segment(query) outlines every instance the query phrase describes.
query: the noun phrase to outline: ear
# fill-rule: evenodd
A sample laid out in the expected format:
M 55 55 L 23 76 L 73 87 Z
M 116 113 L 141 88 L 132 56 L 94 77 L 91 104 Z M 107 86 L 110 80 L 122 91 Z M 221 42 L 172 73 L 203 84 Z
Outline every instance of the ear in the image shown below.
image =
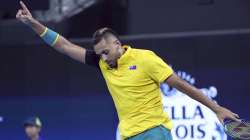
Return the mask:
M 41 127 L 39 127 L 38 130 L 38 132 L 41 132 Z

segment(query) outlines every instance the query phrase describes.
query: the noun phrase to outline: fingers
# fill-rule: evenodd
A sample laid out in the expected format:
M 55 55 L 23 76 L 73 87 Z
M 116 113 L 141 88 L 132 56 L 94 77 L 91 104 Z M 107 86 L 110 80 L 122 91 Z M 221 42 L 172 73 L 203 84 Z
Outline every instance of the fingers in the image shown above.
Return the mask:
M 231 119 L 238 122 L 241 122 L 241 118 L 240 120 L 238 114 L 233 113 L 233 115 L 229 118 Z
M 20 18 L 25 17 L 25 14 L 23 10 L 19 9 L 16 15 L 17 18 Z
M 222 125 L 224 125 L 224 121 L 228 120 L 226 119 L 232 120 L 237 122 L 241 122 L 243 120 L 239 119 L 239 115 L 230 111 L 227 112 L 225 113 L 226 112 L 219 114 L 217 114 L 218 118 Z
M 234 113 L 233 114 L 236 118 L 240 118 L 238 114 Z
M 233 118 L 232 119 L 237 122 L 241 122 L 242 120 L 241 119 Z
M 25 4 L 21 1 L 20 0 L 20 4 L 23 10 L 23 13 L 30 15 L 31 15 L 30 11 L 29 10 Z
M 23 1 L 20 1 L 20 4 L 23 10 L 29 11 L 25 4 L 24 5 Z
M 231 114 L 231 118 L 232 120 L 240 122 L 242 120 L 238 118 L 240 118 L 238 114 L 231 112 L 232 116 Z
M 220 121 L 223 126 L 224 124 L 224 119 L 219 118 L 219 122 Z
M 28 17 L 25 13 L 24 15 L 24 11 L 21 9 L 19 9 L 16 15 L 16 18 L 21 21 L 23 22 L 28 19 Z
M 22 11 L 23 10 L 19 9 L 16 15 L 16 18 L 20 18 L 22 13 Z

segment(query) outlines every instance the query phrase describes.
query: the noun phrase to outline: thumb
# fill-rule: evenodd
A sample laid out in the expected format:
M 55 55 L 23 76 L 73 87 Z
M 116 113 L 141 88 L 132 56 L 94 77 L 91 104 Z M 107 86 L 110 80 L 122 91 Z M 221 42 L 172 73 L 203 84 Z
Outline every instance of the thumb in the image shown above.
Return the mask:
M 224 124 L 224 118 L 218 115 L 217 114 L 218 119 L 223 126 Z
M 219 119 L 220 122 L 223 126 L 224 124 L 224 120 L 223 119 Z
M 236 118 L 240 118 L 238 114 L 234 113 L 233 114 Z

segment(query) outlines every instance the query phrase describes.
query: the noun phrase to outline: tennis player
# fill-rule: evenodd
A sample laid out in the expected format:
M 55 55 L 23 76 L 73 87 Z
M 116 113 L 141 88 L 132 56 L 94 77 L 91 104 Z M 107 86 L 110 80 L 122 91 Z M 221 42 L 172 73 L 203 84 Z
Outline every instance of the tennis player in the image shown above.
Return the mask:
M 136 49 L 126 45 L 121 44 L 119 37 L 112 29 L 107 28 L 103 28 L 96 31 L 93 36 L 93 50 L 88 50 L 69 41 L 62 36 L 42 24 L 32 17 L 32 15 L 23 2 L 20 2 L 22 8 L 17 13 L 16 18 L 30 27 L 49 45 L 57 51 L 66 55 L 73 59 L 88 65 L 98 68 L 103 75 L 110 93 L 111 94 L 117 110 L 119 118 L 119 129 L 122 139 L 131 140 L 173 140 L 170 132 L 173 125 L 169 116 L 164 112 L 160 90 L 160 84 L 165 82 L 166 83 L 205 105 L 215 112 L 222 123 L 225 118 L 229 118 L 238 121 L 238 115 L 223 107 L 215 103 L 202 94 L 201 91 L 186 82 L 177 76 L 169 66 L 163 60 L 150 50 Z

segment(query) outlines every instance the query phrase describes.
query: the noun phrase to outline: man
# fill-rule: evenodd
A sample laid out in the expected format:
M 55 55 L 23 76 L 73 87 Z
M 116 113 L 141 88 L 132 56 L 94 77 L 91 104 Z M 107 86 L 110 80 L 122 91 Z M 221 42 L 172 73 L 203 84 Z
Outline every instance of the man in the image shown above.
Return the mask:
M 42 140 L 40 136 L 41 129 L 42 125 L 40 119 L 37 117 L 30 117 L 32 118 L 28 118 L 24 123 L 25 132 L 27 136 L 30 140 Z
M 100 29 L 94 33 L 93 40 L 94 45 L 93 47 L 94 51 L 87 50 L 70 42 L 63 37 L 43 25 L 33 18 L 30 12 L 22 1 L 20 3 L 22 7 L 17 13 L 16 18 L 29 26 L 48 44 L 58 51 L 80 62 L 97 67 L 102 73 L 106 82 L 115 104 L 119 118 L 119 128 L 122 139 L 131 140 L 172 140 L 170 131 L 173 126 L 172 122 L 163 109 L 162 101 L 159 87 L 161 83 L 165 82 L 169 85 L 185 93 L 192 98 L 202 103 L 215 112 L 222 123 L 225 118 L 229 118 L 238 121 L 238 115 L 225 108 L 218 105 L 210 100 L 197 89 L 179 78 L 165 62 L 151 51 L 147 50 L 137 49 L 132 48 L 126 45 L 122 45 L 117 34 L 112 30 L 108 28 L 104 28 Z

